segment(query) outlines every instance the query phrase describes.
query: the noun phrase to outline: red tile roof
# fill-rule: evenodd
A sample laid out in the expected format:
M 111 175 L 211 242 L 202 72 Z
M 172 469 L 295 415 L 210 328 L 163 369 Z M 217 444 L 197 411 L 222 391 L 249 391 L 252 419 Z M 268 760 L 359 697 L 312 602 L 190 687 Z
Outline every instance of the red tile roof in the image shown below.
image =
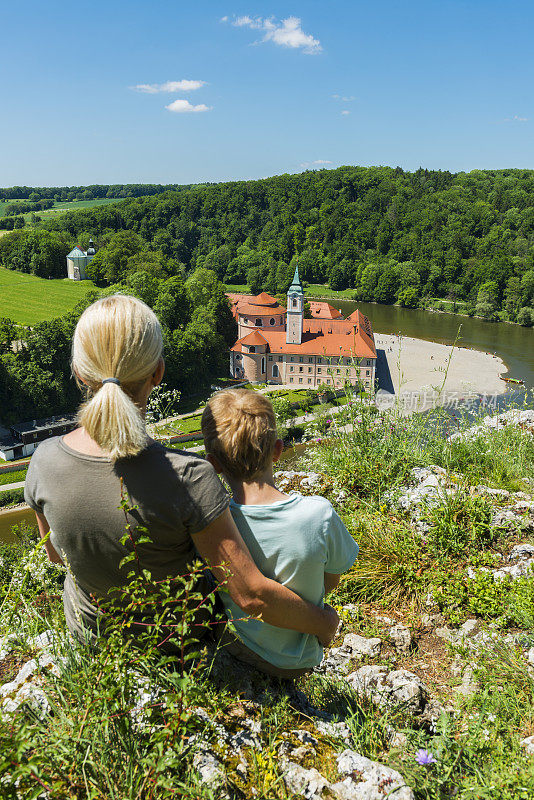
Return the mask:
M 255 329 L 246 336 L 239 340 L 240 343 L 244 343 L 248 346 L 253 345 L 267 345 L 268 343 L 267 339 L 262 335 L 259 330 Z
M 331 319 L 338 319 L 343 317 L 341 311 L 335 308 L 326 302 L 320 301 L 309 301 L 310 308 L 312 314 L 312 318 Z
M 341 356 L 376 358 L 376 351 L 372 335 L 362 328 L 343 320 L 304 320 L 302 341 L 300 345 L 296 344 L 286 344 L 286 331 L 265 331 L 261 334 L 256 330 L 243 339 L 237 341 L 231 349 L 236 352 L 242 352 L 242 343 L 248 344 L 255 344 L 249 338 L 256 333 L 268 344 L 268 352 L 275 354 L 315 355 L 333 358 Z

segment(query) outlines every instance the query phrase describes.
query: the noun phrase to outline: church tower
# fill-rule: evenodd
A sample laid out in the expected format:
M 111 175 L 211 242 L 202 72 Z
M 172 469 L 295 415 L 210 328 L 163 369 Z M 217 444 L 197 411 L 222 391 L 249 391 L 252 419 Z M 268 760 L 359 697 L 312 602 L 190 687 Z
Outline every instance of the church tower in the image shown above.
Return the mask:
M 302 286 L 300 281 L 297 263 L 293 279 L 287 295 L 287 302 L 286 344 L 301 344 L 302 340 L 304 309 L 304 295 Z

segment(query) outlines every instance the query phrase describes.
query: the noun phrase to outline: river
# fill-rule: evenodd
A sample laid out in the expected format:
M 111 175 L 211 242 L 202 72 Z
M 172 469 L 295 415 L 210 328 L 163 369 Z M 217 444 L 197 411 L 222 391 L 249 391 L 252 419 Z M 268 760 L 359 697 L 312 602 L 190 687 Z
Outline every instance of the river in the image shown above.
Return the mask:
M 461 325 L 459 344 L 487 352 L 495 353 L 502 359 L 509 369 L 509 376 L 524 380 L 526 387 L 534 388 L 534 329 L 503 323 L 493 323 L 474 318 L 454 314 L 430 312 L 370 303 L 359 303 L 347 301 L 329 301 L 332 305 L 341 309 L 345 317 L 357 308 L 370 319 L 375 333 L 393 334 L 400 333 L 406 336 L 448 344 L 453 344 Z

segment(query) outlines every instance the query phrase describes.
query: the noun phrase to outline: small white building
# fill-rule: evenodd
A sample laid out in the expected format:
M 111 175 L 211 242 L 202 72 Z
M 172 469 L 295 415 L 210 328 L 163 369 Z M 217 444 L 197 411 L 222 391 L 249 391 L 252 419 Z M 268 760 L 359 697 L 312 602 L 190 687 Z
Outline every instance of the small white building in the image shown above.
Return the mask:
M 12 426 L 4 434 L 0 434 L 0 460 L 9 461 L 30 456 L 37 447 L 40 442 L 53 436 L 59 436 L 72 430 L 76 427 L 77 419 L 75 414 L 68 414 L 19 423 Z
M 92 238 L 89 242 L 88 250 L 84 251 L 77 244 L 66 257 L 67 263 L 67 273 L 69 279 L 76 280 L 86 280 L 88 277 L 86 270 L 87 266 L 94 256 L 96 252 L 94 246 Z

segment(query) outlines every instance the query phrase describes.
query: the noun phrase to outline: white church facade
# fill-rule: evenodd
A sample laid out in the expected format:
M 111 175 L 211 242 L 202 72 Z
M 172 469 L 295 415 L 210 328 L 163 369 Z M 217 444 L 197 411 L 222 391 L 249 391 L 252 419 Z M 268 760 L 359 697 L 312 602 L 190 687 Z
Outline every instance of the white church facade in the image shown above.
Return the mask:
M 96 253 L 92 239 L 90 239 L 87 252 L 77 245 L 69 252 L 66 258 L 67 268 L 67 274 L 68 278 L 78 281 L 88 279 L 87 270 L 88 265 Z

